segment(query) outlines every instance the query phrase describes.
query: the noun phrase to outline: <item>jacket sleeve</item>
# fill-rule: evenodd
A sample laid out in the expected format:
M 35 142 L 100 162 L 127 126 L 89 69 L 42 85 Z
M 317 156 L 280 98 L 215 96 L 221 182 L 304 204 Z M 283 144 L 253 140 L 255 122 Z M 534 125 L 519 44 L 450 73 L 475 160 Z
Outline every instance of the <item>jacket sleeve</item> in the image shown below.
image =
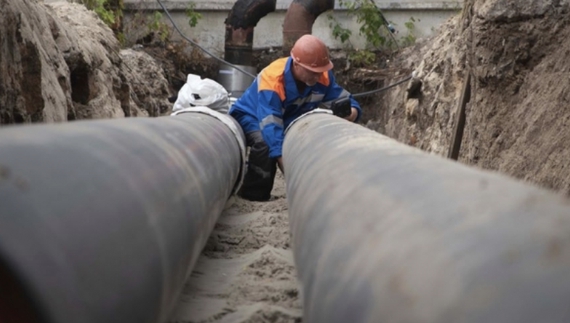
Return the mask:
M 328 73 L 330 82 L 328 87 L 327 92 L 323 100 L 323 103 L 330 106 L 331 102 L 337 99 L 346 97 L 350 97 L 351 107 L 357 108 L 358 115 L 355 121 L 356 122 L 361 118 L 362 112 L 361 108 L 358 102 L 353 98 L 351 93 L 346 90 L 336 83 L 336 80 L 331 69 Z
M 260 127 L 264 140 L 269 147 L 269 157 L 272 158 L 282 157 L 282 148 L 284 137 L 283 121 L 282 106 L 282 102 L 277 93 L 270 90 L 262 90 L 258 92 L 258 99 L 257 116 L 260 123 Z

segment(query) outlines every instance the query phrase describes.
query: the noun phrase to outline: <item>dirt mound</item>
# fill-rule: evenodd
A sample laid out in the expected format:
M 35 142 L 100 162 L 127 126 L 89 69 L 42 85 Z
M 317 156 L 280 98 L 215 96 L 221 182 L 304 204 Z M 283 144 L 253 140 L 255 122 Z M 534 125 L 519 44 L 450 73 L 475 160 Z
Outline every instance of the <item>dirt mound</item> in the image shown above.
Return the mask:
M 521 0 L 468 0 L 462 13 L 443 26 L 438 36 L 401 53 L 390 68 L 402 71 L 416 69 L 423 82 L 423 96 L 418 99 L 407 99 L 404 88 L 399 88 L 376 98 L 381 102 L 368 126 L 403 142 L 445 156 L 450 146 L 462 86 L 468 74 L 472 75 L 472 97 L 466 111 L 466 122 L 459 160 L 464 163 L 499 171 L 550 188 L 570 194 L 570 169 L 567 162 L 570 158 L 570 111 L 567 107 L 570 96 L 570 79 L 566 77 L 568 69 L 566 62 L 570 49 L 570 5 L 568 1 Z M 391 82 L 398 78 L 392 77 Z
M 0 124 L 39 122 L 56 122 L 80 119 L 115 118 L 129 116 L 156 116 L 166 113 L 170 107 L 167 99 L 170 94 L 167 83 L 158 64 L 147 55 L 130 50 L 121 50 L 118 41 L 111 30 L 93 12 L 78 4 L 63 2 L 55 2 L 47 5 L 42 2 L 26 0 L 6 0 L 0 15 L 0 32 L 3 36 L 0 40 Z

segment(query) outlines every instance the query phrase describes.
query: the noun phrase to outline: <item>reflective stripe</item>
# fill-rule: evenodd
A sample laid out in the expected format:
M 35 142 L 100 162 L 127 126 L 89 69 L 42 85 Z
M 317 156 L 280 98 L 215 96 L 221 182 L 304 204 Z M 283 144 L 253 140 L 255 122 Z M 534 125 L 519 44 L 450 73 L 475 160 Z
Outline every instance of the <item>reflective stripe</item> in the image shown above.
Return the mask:
M 348 97 L 350 95 L 350 91 L 349 93 L 348 91 L 343 89 L 343 90 L 340 94 L 337 99 Z
M 299 98 L 293 102 L 292 101 L 292 105 L 300 106 L 301 105 L 307 102 L 309 102 L 310 97 L 306 97 L 302 98 Z
M 323 97 L 324 99 L 324 94 L 314 93 L 310 96 L 310 102 L 317 102 L 322 101 Z
M 323 102 L 322 105 L 326 108 L 330 109 L 332 104 L 332 101 L 327 101 L 329 102 Z
M 270 124 L 276 124 L 282 127 L 283 127 L 283 122 L 282 118 L 280 118 L 274 115 L 269 115 L 263 119 L 260 123 L 260 127 L 262 131 L 265 127 L 266 126 Z
M 315 93 L 303 98 L 299 98 L 293 102 L 291 103 L 294 105 L 301 106 L 302 104 L 309 103 L 318 102 L 322 101 L 325 95 L 320 93 Z

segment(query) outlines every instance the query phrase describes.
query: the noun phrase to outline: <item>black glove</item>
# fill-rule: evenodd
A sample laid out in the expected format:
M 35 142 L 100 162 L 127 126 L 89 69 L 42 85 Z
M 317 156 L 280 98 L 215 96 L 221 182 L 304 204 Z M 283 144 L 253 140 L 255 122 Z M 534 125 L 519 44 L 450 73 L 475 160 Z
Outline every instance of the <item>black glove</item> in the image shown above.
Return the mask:
M 351 101 L 349 97 L 346 97 L 333 101 L 331 105 L 331 109 L 334 115 L 343 118 L 345 118 L 351 115 L 351 111 L 352 109 L 351 105 Z

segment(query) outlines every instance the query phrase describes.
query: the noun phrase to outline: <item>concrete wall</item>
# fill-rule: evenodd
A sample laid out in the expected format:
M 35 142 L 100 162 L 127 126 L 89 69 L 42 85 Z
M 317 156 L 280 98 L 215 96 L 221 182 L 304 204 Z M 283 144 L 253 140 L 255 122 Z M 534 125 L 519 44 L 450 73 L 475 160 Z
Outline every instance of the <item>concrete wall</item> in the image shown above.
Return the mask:
M 404 0 L 397 1 L 391 0 L 376 0 L 376 3 L 386 17 L 398 30 L 396 37 L 406 37 L 410 32 L 417 38 L 429 36 L 445 21 L 451 16 L 456 14 L 462 9 L 463 1 Z M 234 4 L 234 0 L 194 0 L 195 10 L 203 15 L 197 26 L 192 28 L 188 24 L 188 19 L 184 13 L 190 1 L 186 0 L 161 0 L 170 12 L 178 26 L 186 36 L 196 41 L 202 46 L 219 56 L 223 54 L 225 31 L 224 21 Z M 261 19 L 254 31 L 254 48 L 280 47 L 282 43 L 282 26 L 286 11 L 292 0 L 277 0 L 277 10 Z M 364 48 L 366 44 L 364 37 L 360 36 L 358 30 L 360 26 L 356 21 L 355 17 L 349 15 L 347 11 L 338 5 L 338 0 L 333 16 L 343 27 L 352 30 L 350 42 L 354 48 Z M 332 48 L 341 48 L 347 45 L 336 39 L 332 35 L 328 13 L 325 13 L 318 17 L 313 27 L 313 34 L 321 38 Z M 124 0 L 127 11 L 125 19 L 127 21 L 132 17 L 133 13 L 142 10 L 161 10 L 160 6 L 156 0 Z M 406 28 L 405 23 L 411 21 L 412 17 L 414 26 L 413 31 Z M 164 15 L 165 22 L 170 23 Z

